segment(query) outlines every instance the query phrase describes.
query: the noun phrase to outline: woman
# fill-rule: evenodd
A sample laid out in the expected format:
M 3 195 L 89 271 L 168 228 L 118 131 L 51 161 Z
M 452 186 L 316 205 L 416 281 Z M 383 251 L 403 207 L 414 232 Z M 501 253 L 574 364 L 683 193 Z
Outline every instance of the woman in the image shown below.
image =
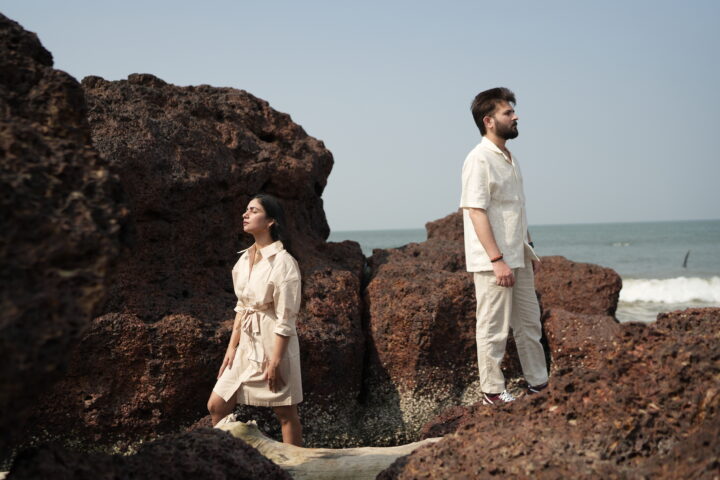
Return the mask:
M 299 348 L 295 325 L 301 297 L 300 274 L 296 261 L 287 250 L 290 246 L 282 207 L 274 196 L 259 193 L 249 203 L 243 217 L 243 230 L 254 237 L 255 243 L 244 251 L 232 270 L 234 289 L 238 299 L 234 324 L 228 348 L 218 374 L 218 379 L 208 402 L 213 425 L 232 412 L 237 402 L 250 405 L 272 407 L 281 424 L 283 442 L 302 446 L 302 430 L 296 405 L 302 400 Z

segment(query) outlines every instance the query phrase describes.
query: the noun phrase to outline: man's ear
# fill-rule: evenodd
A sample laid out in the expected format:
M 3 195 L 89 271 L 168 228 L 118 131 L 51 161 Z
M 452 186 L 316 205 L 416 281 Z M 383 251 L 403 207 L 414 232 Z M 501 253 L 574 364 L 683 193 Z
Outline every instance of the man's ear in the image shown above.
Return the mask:
M 491 125 L 494 129 L 494 119 L 490 116 L 485 116 L 484 118 L 483 116 L 483 121 L 486 131 L 492 130 Z

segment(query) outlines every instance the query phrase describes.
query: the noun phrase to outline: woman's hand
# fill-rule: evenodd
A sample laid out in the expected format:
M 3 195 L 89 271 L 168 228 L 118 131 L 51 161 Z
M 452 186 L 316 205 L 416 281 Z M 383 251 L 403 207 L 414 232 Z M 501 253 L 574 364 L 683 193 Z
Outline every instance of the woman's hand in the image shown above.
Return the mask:
M 222 374 L 226 368 L 230 369 L 232 366 L 236 350 L 237 350 L 237 346 L 235 347 L 228 347 L 222 364 L 218 373 L 217 378 L 219 379 Z
M 281 376 L 279 370 L 279 361 L 275 361 L 271 360 L 267 365 L 264 374 L 264 379 L 267 380 L 269 389 L 274 393 L 280 390 L 284 387 L 285 383 L 284 379 Z

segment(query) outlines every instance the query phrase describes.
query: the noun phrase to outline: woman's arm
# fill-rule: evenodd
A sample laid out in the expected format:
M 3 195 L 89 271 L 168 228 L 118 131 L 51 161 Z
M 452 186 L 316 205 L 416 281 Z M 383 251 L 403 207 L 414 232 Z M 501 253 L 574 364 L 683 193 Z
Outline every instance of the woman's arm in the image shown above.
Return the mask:
M 226 368 L 231 368 L 233 363 L 234 358 L 241 336 L 241 314 L 237 311 L 235 318 L 231 335 L 224 359 L 218 374 L 219 379 Z
M 293 260 L 285 272 L 282 278 L 275 286 L 273 295 L 276 317 L 276 324 L 273 330 L 274 336 L 273 352 L 268 360 L 265 373 L 265 378 L 271 391 L 275 392 L 281 389 L 285 384 L 285 380 L 280 375 L 279 364 L 286 353 L 291 336 L 296 335 L 296 319 L 300 308 L 301 296 L 301 288 L 300 275 L 297 265 Z
M 275 334 L 273 352 L 268 363 L 265 373 L 265 378 L 267 379 L 269 388 L 273 392 L 280 390 L 285 385 L 285 381 L 281 376 L 278 368 L 287 348 L 289 341 L 289 337 L 278 334 Z

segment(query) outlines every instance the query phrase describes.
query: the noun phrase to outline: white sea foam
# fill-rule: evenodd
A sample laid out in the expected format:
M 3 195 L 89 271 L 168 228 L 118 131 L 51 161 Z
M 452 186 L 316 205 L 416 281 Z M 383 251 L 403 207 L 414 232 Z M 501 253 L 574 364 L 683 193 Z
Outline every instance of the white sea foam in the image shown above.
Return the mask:
M 711 304 L 720 304 L 720 277 L 714 276 L 709 278 L 687 277 L 680 277 L 665 279 L 623 279 L 623 284 L 619 300 L 623 302 L 648 302 L 672 304 L 682 303 L 699 302 Z

